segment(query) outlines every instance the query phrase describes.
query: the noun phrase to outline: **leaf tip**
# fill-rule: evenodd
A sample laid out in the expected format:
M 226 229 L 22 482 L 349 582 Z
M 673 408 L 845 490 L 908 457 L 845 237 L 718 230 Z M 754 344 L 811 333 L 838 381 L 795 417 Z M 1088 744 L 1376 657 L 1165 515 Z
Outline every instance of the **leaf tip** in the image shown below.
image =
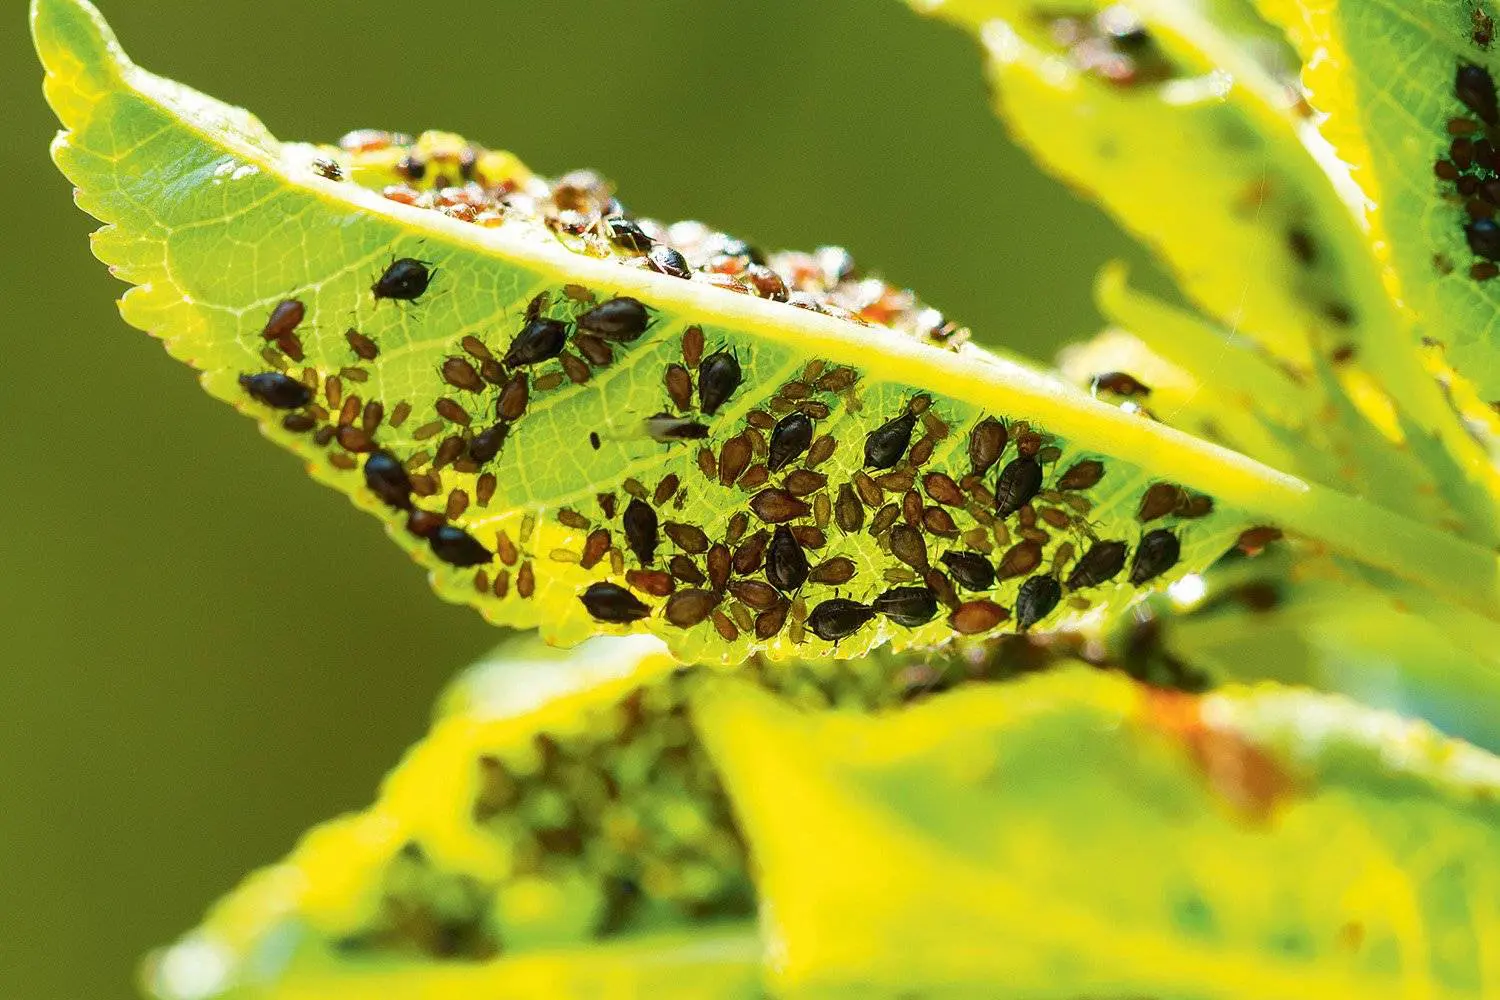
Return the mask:
M 87 0 L 30 0 L 30 23 L 34 44 L 49 77 L 67 79 L 74 89 L 99 89 L 130 62 L 101 13 Z

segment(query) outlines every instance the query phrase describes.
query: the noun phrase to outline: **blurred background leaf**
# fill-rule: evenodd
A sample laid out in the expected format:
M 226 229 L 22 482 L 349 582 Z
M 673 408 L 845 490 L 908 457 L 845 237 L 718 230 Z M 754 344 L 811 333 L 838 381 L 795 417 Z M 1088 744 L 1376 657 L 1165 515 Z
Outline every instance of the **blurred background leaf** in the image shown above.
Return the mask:
M 205 903 L 251 868 L 281 855 L 304 826 L 367 802 L 372 783 L 425 728 L 430 703 L 445 679 L 492 644 L 495 633 L 470 611 L 441 604 L 405 557 L 238 418 L 203 395 L 187 370 L 118 320 L 110 303 L 122 290 L 85 250 L 93 223 L 72 206 L 45 153 L 54 130 L 18 3 L 0 40 L 7 183 L 0 193 L 13 249 L 0 264 L 9 298 L 0 420 L 40 431 L 8 439 L 3 485 L 11 510 L 0 544 L 0 701 L 11 709 L 1 738 L 0 891 L 9 904 L 0 997 L 128 997 L 137 956 L 195 922 Z M 399 0 L 106 3 L 103 10 L 140 63 L 230 101 L 252 105 L 275 133 L 331 140 L 352 126 L 446 127 L 516 151 L 548 174 L 590 164 L 613 176 L 630 205 L 661 218 L 701 216 L 769 247 L 844 242 L 861 262 L 917 289 L 988 342 L 1041 358 L 1099 326 L 1088 291 L 1099 264 L 1122 255 L 1148 278 L 1144 256 L 1100 215 L 1036 170 L 991 117 L 971 42 L 894 6 L 839 0 L 814 5 L 560 0 L 542 6 L 509 2 L 466 13 L 421 13 Z M 275 624 L 287 564 L 313 560 L 340 568 L 349 585 L 306 607 L 316 627 L 288 635 Z M 525 103 L 545 77 L 549 104 Z

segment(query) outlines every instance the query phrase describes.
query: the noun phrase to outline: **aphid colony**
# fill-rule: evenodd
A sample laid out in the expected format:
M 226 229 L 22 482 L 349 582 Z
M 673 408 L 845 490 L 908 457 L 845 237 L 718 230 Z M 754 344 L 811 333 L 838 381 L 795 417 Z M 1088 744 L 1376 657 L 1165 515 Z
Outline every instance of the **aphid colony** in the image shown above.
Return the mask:
M 295 368 L 289 347 L 308 311 L 291 298 L 274 306 L 261 333 L 271 370 L 240 376 L 242 390 L 257 403 L 283 412 L 282 429 L 309 436 L 336 469 L 362 472 L 363 485 L 444 563 L 473 573 L 475 591 L 499 599 L 535 595 L 538 557 L 603 574 L 577 592 L 584 610 L 600 623 L 627 625 L 653 616 L 681 631 L 707 624 L 728 643 L 740 639 L 840 642 L 882 618 L 901 628 L 920 628 L 942 615 L 953 632 L 977 636 L 1011 621 L 1022 632 L 1044 621 L 1067 600 L 1076 611 L 1091 606 L 1087 592 L 1122 577 L 1141 587 L 1174 567 L 1181 553 L 1176 529 L 1153 524 L 1164 518 L 1196 519 L 1213 512 L 1213 499 L 1165 482 L 1150 483 L 1138 500 L 1135 538 L 1099 538 L 1088 494 L 1107 474 L 1103 459 L 1083 458 L 1059 469 L 1062 449 L 1029 423 L 982 417 L 955 429 L 927 394 L 910 395 L 894 407 L 853 368 L 813 359 L 774 389 L 756 385 L 735 348 L 711 344 L 700 326 L 687 325 L 674 340 L 641 339 L 654 324 L 653 311 L 632 297 L 598 298 L 585 288 L 571 286 L 533 298 L 501 347 L 467 333 L 436 368 L 431 420 L 401 431 L 414 416 L 412 403 L 360 398 L 368 373 L 356 363 L 332 372 Z M 606 469 L 596 481 L 598 513 L 563 506 L 549 514 L 580 546 L 532 552 L 540 509 L 521 518 L 517 538 L 500 529 L 481 539 L 464 527 L 496 494 L 504 449 L 539 394 L 583 384 L 624 351 L 675 344 L 672 360 L 660 363 L 662 411 L 642 417 L 636 440 L 666 447 L 665 474 L 653 487 Z M 427 294 L 437 272 L 426 262 L 404 256 L 385 267 L 368 288 L 372 301 L 415 302 Z M 679 512 L 695 482 L 716 490 L 709 524 L 696 524 Z M 379 344 L 353 328 L 343 338 L 354 361 L 379 364 Z M 415 451 L 402 456 L 379 441 L 387 427 Z M 599 431 L 587 431 L 590 452 L 601 446 Z M 1107 381 L 1118 392 L 1129 378 L 1115 374 Z
M 1487 281 L 1500 275 L 1500 223 L 1495 220 L 1500 207 L 1500 110 L 1495 83 L 1488 69 L 1460 60 L 1455 69 L 1453 95 L 1466 111 L 1447 120 L 1448 148 L 1435 160 L 1434 171 L 1447 201 L 1464 208 L 1464 239 L 1474 258 L 1467 271 L 1471 280 Z M 1441 254 L 1435 260 L 1442 271 L 1451 266 Z
M 631 216 L 617 200 L 609 183 L 592 171 L 575 171 L 550 182 L 537 176 L 509 153 L 488 150 L 448 133 L 430 132 L 418 137 L 362 129 L 344 136 L 338 149 L 326 148 L 312 169 L 326 178 L 336 173 L 354 183 L 378 190 L 388 199 L 486 227 L 515 224 L 532 227 L 580 253 L 806 309 L 861 324 L 886 327 L 934 345 L 955 348 L 968 339 L 968 331 L 917 300 L 911 292 L 861 274 L 848 253 L 839 247 L 824 247 L 811 254 L 790 252 L 766 255 L 744 241 L 691 221 L 670 225 Z

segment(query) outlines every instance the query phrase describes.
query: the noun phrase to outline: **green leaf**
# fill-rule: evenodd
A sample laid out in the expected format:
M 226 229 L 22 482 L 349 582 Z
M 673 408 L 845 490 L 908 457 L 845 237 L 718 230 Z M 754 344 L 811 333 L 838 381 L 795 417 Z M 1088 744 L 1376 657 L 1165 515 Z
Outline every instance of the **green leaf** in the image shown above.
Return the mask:
M 1469 142 L 1492 136 L 1500 120 L 1486 122 L 1456 94 L 1459 68 L 1473 66 L 1482 78 L 1500 68 L 1492 44 L 1494 7 L 1479 0 L 1457 0 L 1451 3 L 1412 3 L 1401 0 L 1300 0 L 1296 4 L 1270 0 L 1262 4 L 1267 16 L 1283 25 L 1309 65 L 1305 75 L 1313 105 L 1328 116 L 1321 127 L 1373 206 L 1369 219 L 1371 240 L 1389 267 L 1396 291 L 1422 334 L 1447 345 L 1452 362 L 1489 400 L 1500 396 L 1500 358 L 1495 349 L 1500 326 L 1496 286 L 1489 277 L 1488 259 L 1472 251 L 1464 230 L 1472 220 L 1456 180 L 1434 175 L 1437 163 L 1450 163 L 1455 121 L 1474 126 Z M 1478 184 L 1497 175 L 1485 164 L 1460 166 Z M 1476 201 L 1486 215 L 1492 211 L 1482 196 Z
M 757 861 L 762 918 L 778 996 L 956 996 L 1361 997 L 1480 997 L 1493 993 L 1500 950 L 1500 761 L 1428 730 L 1335 698 L 1267 686 L 1199 696 L 1161 693 L 1091 671 L 1052 673 L 1000 687 L 963 689 L 889 717 L 797 713 L 741 682 L 722 679 L 696 699 L 696 716 Z
M 656 632 L 685 660 L 737 662 L 750 653 L 858 656 L 879 643 L 930 644 L 953 634 L 1022 626 L 1016 604 L 1027 574 L 1066 574 L 1091 534 L 1136 546 L 1149 530 L 1180 538 L 1181 559 L 1148 582 L 1156 587 L 1213 560 L 1246 522 L 1271 520 L 1498 615 L 1495 556 L 1095 402 L 1048 377 L 949 341 L 943 350 L 911 335 L 934 329 L 889 289 L 865 313 L 890 318 L 901 330 L 850 322 L 835 290 L 794 307 L 717 287 L 736 280 L 703 274 L 690 281 L 658 273 L 594 236 L 564 206 L 586 203 L 598 182 L 573 176 L 548 187 L 507 154 L 478 150 L 436 133 L 408 145 L 356 137 L 342 150 L 278 144 L 252 117 L 138 69 L 123 56 L 98 13 L 82 0 L 36 0 L 32 28 L 47 72 L 47 95 L 68 130 L 53 144 L 56 163 L 79 188 L 79 205 L 108 224 L 94 238 L 95 253 L 135 287 L 121 301 L 126 321 L 161 336 L 171 354 L 202 369 L 206 391 L 257 418 L 265 434 L 307 461 L 312 476 L 348 494 L 427 568 L 443 598 L 473 604 L 497 624 L 539 628 L 550 641 L 570 644 L 597 632 Z M 995 558 L 1029 540 L 1042 548 L 1005 564 L 1026 566 L 983 594 L 943 595 L 965 606 L 913 628 L 863 609 L 891 587 L 925 579 L 915 568 L 963 545 Z M 769 534 L 781 517 L 792 517 L 798 544 L 814 565 L 845 558 L 856 574 L 843 583 L 809 583 L 762 613 L 724 583 L 725 556 Z M 835 450 L 816 470 L 765 470 L 765 423 L 802 406 Z M 712 416 L 688 393 L 677 408 L 669 382 L 703 378 L 697 330 L 708 352 L 737 357 L 743 378 Z M 369 187 L 413 172 L 391 156 L 427 156 L 429 190 L 473 170 L 485 212 L 413 189 L 385 197 Z M 997 518 L 990 492 L 1024 445 L 1045 467 L 1044 489 L 1029 508 Z M 1044 629 L 1123 607 L 1146 589 L 1122 582 L 1073 592 L 1035 623 Z M 624 296 L 646 304 L 646 332 L 581 346 L 580 316 Z M 482 362 L 546 340 L 519 336 L 534 309 L 567 331 L 569 348 L 557 360 L 496 365 L 488 382 L 474 374 Z M 494 458 L 481 454 L 480 432 L 496 426 L 501 384 L 529 385 L 529 401 Z M 969 440 L 985 419 L 1009 421 L 1008 448 L 986 475 L 970 479 Z M 374 445 L 411 470 L 416 498 L 386 475 L 381 500 L 359 468 Z M 632 496 L 655 510 L 660 543 L 645 561 L 622 528 Z M 1148 489 L 1186 489 L 1184 512 L 1142 524 L 1136 516 Z M 650 420 L 660 412 L 708 437 L 683 444 L 653 441 Z M 1064 490 L 1066 473 L 1085 460 L 1104 463 L 1097 486 Z M 376 286 L 398 293 L 392 262 L 407 260 L 415 302 L 377 297 Z M 889 450 L 894 469 L 866 468 L 871 443 L 901 438 L 890 423 L 912 432 Z M 926 476 L 942 471 L 963 493 L 942 505 Z M 301 302 L 301 324 L 271 322 L 286 301 Z M 298 379 L 317 390 L 311 401 L 287 411 L 269 403 L 301 403 Z M 750 461 L 726 463 L 732 440 L 751 450 Z M 733 486 L 722 484 L 724 465 L 750 466 Z M 243 379 L 253 372 L 268 380 L 252 398 Z M 791 256 L 784 266 L 811 268 L 814 257 Z M 764 289 L 776 276 L 746 271 Z M 870 509 L 852 499 L 865 484 Z

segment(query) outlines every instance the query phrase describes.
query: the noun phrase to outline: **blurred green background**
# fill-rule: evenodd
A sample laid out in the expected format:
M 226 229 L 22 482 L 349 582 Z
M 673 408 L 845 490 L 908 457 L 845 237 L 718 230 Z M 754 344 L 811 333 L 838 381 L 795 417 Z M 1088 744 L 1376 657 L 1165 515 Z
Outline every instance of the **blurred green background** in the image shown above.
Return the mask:
M 7 515 L 0 536 L 0 846 L 0 998 L 129 998 L 137 956 L 185 929 L 247 870 L 280 856 L 307 825 L 367 802 L 381 774 L 421 732 L 440 684 L 497 638 L 472 612 L 437 602 L 419 571 L 341 498 L 316 486 L 243 419 L 199 393 L 192 373 L 118 319 L 113 302 L 123 288 L 88 253 L 89 221 L 45 155 L 56 125 L 43 101 L 21 3 L 12 1 L 0 52 L 5 169 L 1 399 Z M 257 112 L 280 137 L 331 140 L 352 126 L 445 127 L 514 151 L 545 174 L 592 165 L 616 179 L 627 206 L 662 219 L 700 217 L 770 248 L 842 241 L 863 264 L 916 289 L 987 341 L 1042 358 L 1098 325 L 1087 290 L 1102 261 L 1141 256 L 1100 214 L 1039 173 L 989 113 L 977 50 L 957 32 L 871 0 L 729 2 L 584 0 L 429 7 L 402 0 L 100 1 L 128 50 L 142 65 Z M 284 630 L 285 567 L 311 559 L 342 567 L 337 578 L 369 580 L 367 588 L 298 598 L 306 630 Z

